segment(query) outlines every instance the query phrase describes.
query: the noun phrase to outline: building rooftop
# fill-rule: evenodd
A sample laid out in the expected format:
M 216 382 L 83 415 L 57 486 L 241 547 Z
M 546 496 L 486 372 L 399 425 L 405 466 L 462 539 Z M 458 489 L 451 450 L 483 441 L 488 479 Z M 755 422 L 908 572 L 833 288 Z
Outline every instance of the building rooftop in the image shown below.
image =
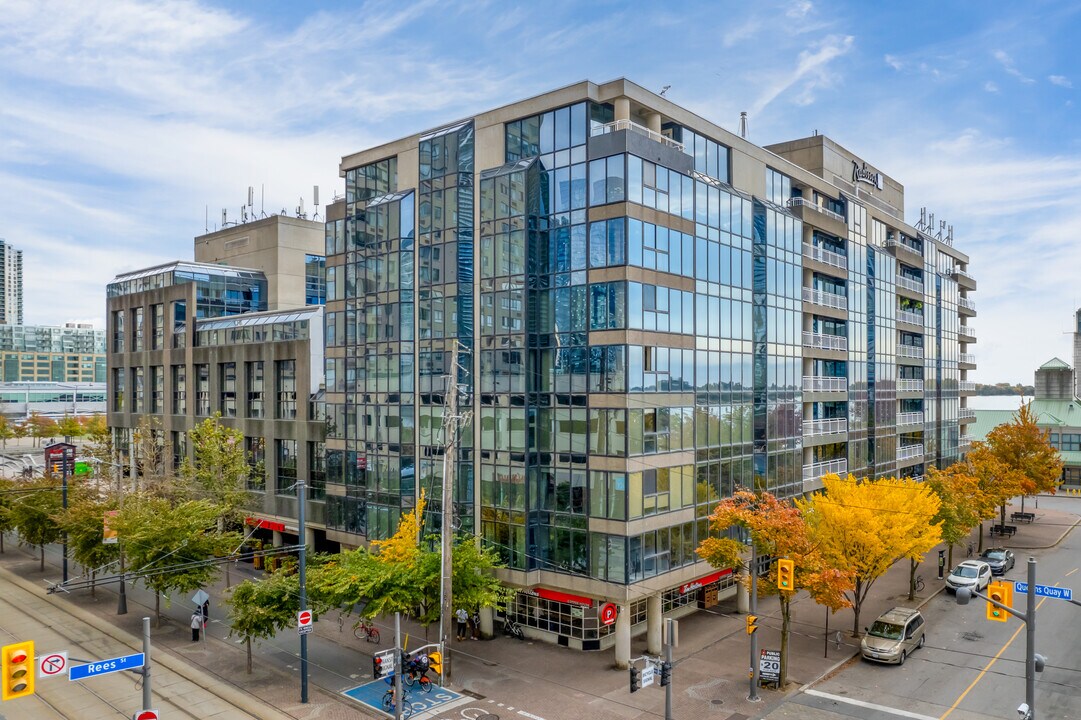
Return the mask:
M 1055 357 L 1041 365 L 1039 369 L 1070 369 L 1069 365 L 1058 357 Z

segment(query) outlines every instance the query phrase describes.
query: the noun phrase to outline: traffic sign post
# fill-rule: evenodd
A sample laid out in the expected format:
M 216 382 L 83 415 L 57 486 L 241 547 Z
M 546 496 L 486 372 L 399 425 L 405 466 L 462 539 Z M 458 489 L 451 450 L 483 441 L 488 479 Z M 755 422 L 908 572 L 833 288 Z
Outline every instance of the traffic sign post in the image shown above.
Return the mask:
M 759 660 L 759 673 L 760 681 L 767 682 L 778 683 L 780 678 L 781 655 L 780 651 L 774 650 L 762 649 Z
M 647 661 L 647 662 L 641 673 L 641 687 L 646 687 L 652 685 L 655 680 L 655 667 L 652 663 Z
M 148 709 L 146 710 L 137 711 L 133 716 L 133 720 L 160 720 L 159 711 L 156 709 Z
M 301 635 L 310 634 L 313 630 L 313 616 L 311 610 L 300 610 L 297 615 L 298 633 Z
M 42 679 L 61 676 L 67 672 L 68 668 L 68 654 L 65 652 L 48 653 L 41 656 L 38 660 L 38 678 Z
M 142 668 L 145 661 L 145 656 L 142 652 L 134 654 L 70 667 L 69 674 L 69 681 L 75 681 L 82 680 L 123 671 L 130 671 Z

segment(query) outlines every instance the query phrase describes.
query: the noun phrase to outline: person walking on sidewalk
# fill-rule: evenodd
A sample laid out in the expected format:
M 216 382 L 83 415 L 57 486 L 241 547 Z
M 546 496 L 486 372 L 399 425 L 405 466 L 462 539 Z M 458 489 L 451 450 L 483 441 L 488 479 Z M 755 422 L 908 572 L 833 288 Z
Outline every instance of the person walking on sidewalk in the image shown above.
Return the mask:
M 463 641 L 466 639 L 467 627 L 469 616 L 467 612 L 464 608 L 460 608 L 455 612 L 456 622 L 457 641 Z
M 197 608 L 193 613 L 191 617 L 190 625 L 192 632 L 192 641 L 197 642 L 200 638 L 200 630 L 204 628 L 204 620 L 201 608 Z

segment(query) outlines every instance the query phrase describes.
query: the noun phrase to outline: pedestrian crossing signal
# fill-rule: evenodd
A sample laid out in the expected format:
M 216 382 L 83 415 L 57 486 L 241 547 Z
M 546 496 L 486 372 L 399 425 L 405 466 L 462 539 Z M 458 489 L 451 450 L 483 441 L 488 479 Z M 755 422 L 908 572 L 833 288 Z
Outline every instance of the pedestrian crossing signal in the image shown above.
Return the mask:
M 1 649 L 3 682 L 2 689 L 2 700 L 6 701 L 34 694 L 34 641 L 26 641 L 5 646 Z
M 757 623 L 758 615 L 748 615 L 746 618 L 746 633 L 751 636 L 758 628 Z

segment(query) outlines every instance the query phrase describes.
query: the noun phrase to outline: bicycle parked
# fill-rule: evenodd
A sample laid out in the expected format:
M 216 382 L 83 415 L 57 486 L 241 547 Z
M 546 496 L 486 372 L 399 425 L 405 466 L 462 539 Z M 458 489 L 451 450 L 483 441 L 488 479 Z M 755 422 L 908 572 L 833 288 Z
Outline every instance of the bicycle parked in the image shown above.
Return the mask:
M 508 615 L 507 615 L 504 620 L 503 630 L 505 635 L 521 640 L 525 638 L 524 633 L 520 625 Z
M 925 588 L 925 582 L 922 575 L 917 575 L 914 582 L 915 592 L 922 592 Z
M 380 644 L 380 634 L 378 629 L 375 625 L 362 619 L 353 625 L 353 631 L 356 638 L 365 640 L 376 644 Z

